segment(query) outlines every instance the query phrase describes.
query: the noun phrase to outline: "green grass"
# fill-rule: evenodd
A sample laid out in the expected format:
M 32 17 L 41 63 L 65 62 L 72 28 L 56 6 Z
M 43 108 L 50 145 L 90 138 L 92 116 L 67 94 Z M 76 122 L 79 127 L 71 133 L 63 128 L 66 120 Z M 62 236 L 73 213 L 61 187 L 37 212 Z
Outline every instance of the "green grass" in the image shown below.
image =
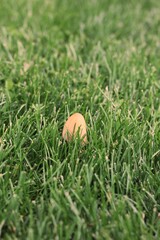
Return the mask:
M 137 0 L 133 1 L 105 0 L 53 0 L 13 0 L 7 1 L 1 0 L 0 5 L 0 239 L 12 240 L 17 239 L 40 240 L 57 239 L 83 239 L 147 240 L 160 238 L 160 90 L 160 2 L 156 0 Z M 81 147 L 78 141 L 68 144 L 63 141 L 61 136 L 64 123 L 70 114 L 77 112 L 84 114 L 88 128 L 88 143 L 85 147 Z M 31 64 L 26 72 L 23 68 L 24 64 Z

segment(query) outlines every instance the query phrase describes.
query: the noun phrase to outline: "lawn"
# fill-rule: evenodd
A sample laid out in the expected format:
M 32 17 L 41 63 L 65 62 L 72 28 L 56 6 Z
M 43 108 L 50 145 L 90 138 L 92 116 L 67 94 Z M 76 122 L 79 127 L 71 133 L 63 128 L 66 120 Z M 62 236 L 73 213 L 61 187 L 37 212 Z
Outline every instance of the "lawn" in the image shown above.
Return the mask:
M 1 0 L 0 5 L 0 239 L 11 240 L 19 239 L 38 240 L 79 240 L 101 239 L 112 240 L 160 240 L 160 1 L 154 0 L 136 0 L 132 1 L 118 0 L 19 0 Z M 82 113 L 87 123 L 87 134 L 88 142 L 84 147 L 77 139 L 69 144 L 62 139 L 62 130 L 65 122 L 72 113 Z

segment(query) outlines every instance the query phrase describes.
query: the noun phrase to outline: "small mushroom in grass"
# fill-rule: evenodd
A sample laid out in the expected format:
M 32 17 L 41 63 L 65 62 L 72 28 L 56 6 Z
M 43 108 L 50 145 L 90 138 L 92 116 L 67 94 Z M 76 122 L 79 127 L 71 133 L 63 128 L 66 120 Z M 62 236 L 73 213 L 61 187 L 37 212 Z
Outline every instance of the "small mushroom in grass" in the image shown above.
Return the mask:
M 81 113 L 76 113 L 72 115 L 68 118 L 68 119 L 64 125 L 63 129 L 62 136 L 65 140 L 69 142 L 72 141 L 78 134 L 78 136 L 84 145 L 85 144 L 87 143 L 87 129 L 85 120 Z

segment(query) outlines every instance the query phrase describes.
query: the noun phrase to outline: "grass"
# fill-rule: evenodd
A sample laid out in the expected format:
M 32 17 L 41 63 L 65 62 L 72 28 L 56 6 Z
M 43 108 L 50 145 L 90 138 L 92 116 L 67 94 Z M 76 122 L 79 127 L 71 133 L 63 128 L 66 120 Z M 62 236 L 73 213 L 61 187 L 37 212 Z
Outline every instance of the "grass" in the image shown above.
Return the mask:
M 147 1 L 89 0 L 84 1 L 64 0 L 7 1 L 1 0 L 0 9 L 0 238 L 9 240 L 20 239 L 66 239 L 98 239 L 147 240 L 160 238 L 160 108 L 159 104 L 160 94 L 160 71 L 159 67 L 160 51 L 160 1 L 152 0 Z M 84 114 L 88 128 L 88 143 L 85 147 L 81 147 L 78 141 L 68 144 L 63 141 L 61 136 L 64 123 L 70 114 L 77 112 Z

